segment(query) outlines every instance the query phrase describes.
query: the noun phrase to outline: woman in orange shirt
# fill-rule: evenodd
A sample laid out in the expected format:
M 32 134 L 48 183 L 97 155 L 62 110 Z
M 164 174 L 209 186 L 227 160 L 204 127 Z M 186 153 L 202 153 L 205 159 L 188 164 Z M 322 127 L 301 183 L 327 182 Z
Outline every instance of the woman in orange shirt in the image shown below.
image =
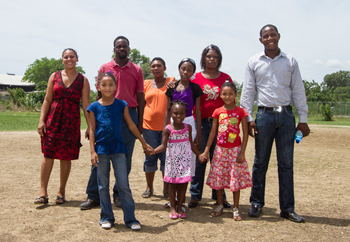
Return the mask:
M 163 125 L 167 106 L 167 97 L 165 93 L 167 89 L 166 84 L 170 81 L 172 81 L 176 78 L 172 77 L 165 78 L 164 73 L 166 69 L 165 61 L 159 57 L 155 57 L 151 62 L 151 71 L 154 77 L 152 80 L 145 80 L 144 83 L 145 104 L 143 122 L 143 137 L 148 144 L 155 148 L 159 146 L 162 142 Z M 164 177 L 165 155 L 165 150 L 163 152 L 149 156 L 145 156 L 144 168 L 147 185 L 146 190 L 142 195 L 143 198 L 147 198 L 151 197 L 154 191 L 153 184 L 155 173 L 158 168 L 157 161 L 160 160 L 160 169 Z M 164 182 L 163 191 L 165 198 L 168 198 L 168 184 Z

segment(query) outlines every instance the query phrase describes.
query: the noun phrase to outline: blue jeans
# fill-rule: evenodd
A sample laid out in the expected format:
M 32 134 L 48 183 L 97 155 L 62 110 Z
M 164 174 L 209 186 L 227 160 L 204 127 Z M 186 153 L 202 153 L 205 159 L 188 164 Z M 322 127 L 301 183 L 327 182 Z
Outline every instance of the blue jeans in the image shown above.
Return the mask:
M 275 139 L 278 167 L 279 189 L 279 196 L 280 208 L 282 212 L 290 211 L 294 211 L 294 194 L 293 169 L 294 136 L 296 131 L 294 115 L 292 111 L 274 112 L 265 111 L 260 108 L 256 116 L 256 124 L 258 133 L 255 136 L 255 156 L 252 174 L 253 188 L 252 186 L 250 201 L 252 205 L 257 205 L 264 206 L 265 187 L 266 179 L 266 174 L 268 167 L 273 142 Z
M 144 170 L 146 172 L 154 172 L 158 169 L 157 164 L 158 158 L 160 161 L 160 169 L 163 173 L 164 171 L 165 165 L 166 151 L 164 150 L 163 152 L 149 156 L 145 155 Z M 147 129 L 143 129 L 143 137 L 146 143 L 147 143 L 153 148 L 157 148 L 162 142 L 162 137 L 163 131 L 156 131 Z
M 124 119 L 122 119 L 122 134 L 124 141 L 125 144 L 128 150 L 128 154 L 127 152 L 126 154 L 127 174 L 129 174 L 131 169 L 132 157 L 135 141 L 136 137 L 133 134 L 129 129 Z M 99 191 L 98 193 L 97 176 L 97 168 L 94 166 L 92 166 L 90 176 L 87 187 L 86 192 L 88 194 L 88 198 L 98 203 L 100 202 Z M 136 109 L 133 108 L 129 108 L 129 112 L 132 119 L 136 126 L 137 126 L 138 121 L 138 117 Z M 113 190 L 113 199 L 120 196 L 118 194 L 117 183 L 117 179 L 116 181 Z
M 201 164 L 198 159 L 198 157 L 197 156 L 196 162 L 195 175 L 192 179 L 190 188 L 191 198 L 192 199 L 197 201 L 201 201 L 202 197 L 204 181 L 205 174 L 206 168 L 207 163 L 205 163 Z M 201 136 L 201 146 L 200 153 L 203 153 L 205 149 L 208 140 L 212 125 L 212 122 L 210 122 L 206 119 L 202 119 Z M 211 146 L 209 154 L 210 158 L 210 162 L 212 160 L 216 144 L 216 138 Z M 212 199 L 217 200 L 216 194 L 216 190 L 212 189 Z M 223 196 L 225 202 L 226 198 L 225 190 Z
M 131 227 L 132 224 L 137 223 L 139 224 L 135 217 L 135 204 L 131 192 L 129 185 L 127 172 L 126 157 L 124 153 L 115 153 L 117 154 L 110 155 L 100 154 L 98 155 L 99 161 L 97 169 L 97 176 L 98 186 L 100 197 L 101 211 L 100 224 L 108 222 L 114 224 L 115 220 L 113 212 L 112 207 L 109 190 L 109 181 L 111 166 L 111 162 L 112 164 L 115 178 L 117 182 L 117 186 L 119 193 L 121 201 L 122 208 L 124 215 L 124 221 L 127 227 Z

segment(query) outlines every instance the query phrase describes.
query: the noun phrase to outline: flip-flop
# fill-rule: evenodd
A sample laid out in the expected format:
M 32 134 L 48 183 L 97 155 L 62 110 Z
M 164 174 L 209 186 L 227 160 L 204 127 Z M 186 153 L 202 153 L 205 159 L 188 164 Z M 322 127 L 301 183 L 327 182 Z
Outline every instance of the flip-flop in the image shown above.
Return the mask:
M 45 196 L 41 196 L 37 198 L 34 200 L 35 205 L 36 204 L 47 204 L 48 202 L 48 198 L 45 198 Z
M 153 192 L 152 191 L 147 189 L 142 195 L 143 198 L 150 198 L 152 196 Z
M 65 197 L 57 195 L 56 202 L 56 204 L 64 204 L 66 201 Z

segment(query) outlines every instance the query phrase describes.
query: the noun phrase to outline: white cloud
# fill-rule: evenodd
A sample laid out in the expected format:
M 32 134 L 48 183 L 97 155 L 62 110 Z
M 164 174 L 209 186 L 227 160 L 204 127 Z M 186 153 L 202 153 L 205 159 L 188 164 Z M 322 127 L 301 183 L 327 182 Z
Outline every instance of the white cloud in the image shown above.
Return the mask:
M 324 61 L 323 63 L 322 61 L 318 59 L 313 61 L 312 60 L 312 64 L 317 65 L 324 65 Z
M 331 59 L 329 60 L 328 60 L 326 65 L 328 66 L 326 67 L 337 68 L 342 68 L 343 66 L 343 64 L 341 63 L 342 62 L 336 59 Z

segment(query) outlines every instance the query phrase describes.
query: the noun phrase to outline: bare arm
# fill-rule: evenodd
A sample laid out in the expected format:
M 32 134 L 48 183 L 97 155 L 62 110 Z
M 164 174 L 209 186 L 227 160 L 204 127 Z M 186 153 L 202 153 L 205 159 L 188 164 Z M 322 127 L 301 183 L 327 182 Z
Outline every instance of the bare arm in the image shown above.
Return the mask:
M 85 138 L 89 139 L 89 131 L 90 125 L 89 114 L 87 111 L 87 107 L 89 106 L 90 102 L 90 86 L 87 78 L 85 76 L 84 78 L 84 84 L 82 92 L 82 96 L 81 101 L 82 99 L 82 106 L 84 114 L 85 119 L 87 123 L 87 129 L 85 133 Z
M 137 109 L 138 117 L 138 129 L 141 135 L 143 132 L 143 118 L 145 103 L 144 92 L 137 92 L 137 99 L 138 105 Z
M 162 138 L 162 144 L 156 148 L 155 148 L 153 153 L 151 154 L 156 154 L 161 152 L 165 150 L 167 146 L 168 140 L 170 134 L 170 130 L 169 129 L 165 127 L 163 131 Z
M 124 119 L 126 122 L 130 130 L 136 137 L 141 143 L 145 153 L 148 154 L 149 154 L 150 151 L 153 151 L 153 148 L 145 142 L 140 133 L 139 130 L 134 123 L 131 118 L 129 113 L 128 106 L 126 106 L 124 110 L 124 116 L 123 114 Z
M 215 118 L 213 118 L 212 126 L 208 139 L 204 152 L 201 154 L 200 159 L 202 159 L 206 158 L 208 160 L 209 155 L 209 151 L 212 144 L 215 138 L 218 124 L 218 120 Z
M 248 126 L 247 117 L 245 117 L 241 120 L 243 135 L 243 137 L 241 145 L 241 150 L 239 155 L 237 159 L 237 163 L 242 163 L 244 161 L 245 157 L 245 151 L 246 149 L 249 136 L 248 133 Z
M 95 166 L 96 167 L 98 167 L 97 163 L 99 162 L 98 160 L 98 156 L 95 150 L 95 143 L 96 139 L 95 135 L 96 125 L 96 120 L 93 112 L 90 112 L 90 116 L 89 114 L 90 120 L 90 127 L 89 131 L 90 141 L 90 146 L 91 160 L 91 164 Z
M 167 101 L 167 108 L 165 114 L 164 122 L 163 126 L 165 129 L 166 125 L 168 125 L 170 121 L 170 115 L 169 110 L 170 112 L 170 106 L 171 100 L 168 96 Z
M 55 73 L 52 73 L 48 81 L 47 89 L 44 101 L 42 105 L 40 119 L 39 118 L 38 131 L 39 135 L 43 137 L 46 132 L 46 128 L 45 119 L 47 115 L 50 108 L 51 103 L 53 98 L 53 81 Z
M 195 138 L 195 144 L 198 150 L 202 149 L 201 148 L 201 120 L 200 103 L 200 98 L 199 96 L 196 100 L 195 107 L 195 112 L 197 128 L 197 136 Z
M 198 158 L 200 155 L 200 153 L 198 149 L 197 148 L 197 147 L 193 141 L 192 143 L 192 126 L 188 124 L 189 134 L 189 140 L 191 145 L 191 149 L 196 155 Z

